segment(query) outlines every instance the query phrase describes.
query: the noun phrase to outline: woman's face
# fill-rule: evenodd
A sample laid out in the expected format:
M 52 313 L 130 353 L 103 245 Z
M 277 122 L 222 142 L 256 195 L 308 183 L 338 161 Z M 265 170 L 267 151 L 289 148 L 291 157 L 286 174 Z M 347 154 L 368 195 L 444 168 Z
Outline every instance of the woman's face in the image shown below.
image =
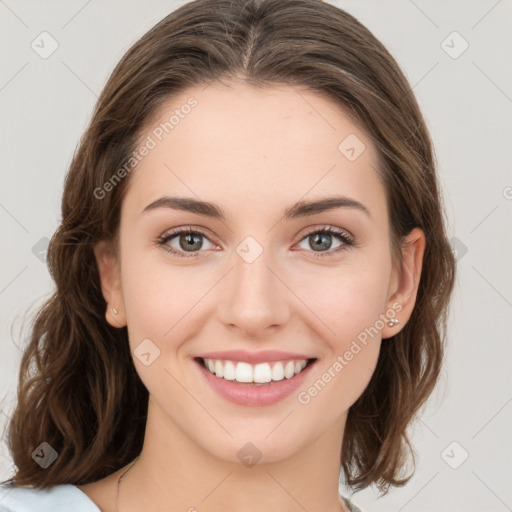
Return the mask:
M 178 433 L 215 457 L 235 462 L 258 458 L 263 462 L 280 460 L 323 439 L 340 440 L 348 410 L 367 386 L 377 363 L 381 340 L 398 332 L 402 324 L 400 276 L 392 265 L 389 224 L 384 186 L 377 175 L 377 153 L 369 138 L 339 108 L 319 95 L 287 86 L 259 89 L 233 82 L 230 87 L 215 84 L 189 89 L 162 109 L 139 142 L 148 148 L 129 176 L 130 184 L 122 204 L 119 246 L 120 280 L 109 279 L 107 259 L 99 259 L 104 295 L 119 314 L 106 316 L 113 325 L 127 325 L 134 364 L 150 395 L 148 423 L 166 438 Z M 401 319 L 399 326 L 390 328 L 387 322 L 392 315 Z M 215 375 L 203 366 L 204 359 L 211 359 L 210 368 L 227 378 Z M 171 232 L 180 229 L 192 229 L 192 235 Z M 330 208 L 321 202 L 336 197 Z

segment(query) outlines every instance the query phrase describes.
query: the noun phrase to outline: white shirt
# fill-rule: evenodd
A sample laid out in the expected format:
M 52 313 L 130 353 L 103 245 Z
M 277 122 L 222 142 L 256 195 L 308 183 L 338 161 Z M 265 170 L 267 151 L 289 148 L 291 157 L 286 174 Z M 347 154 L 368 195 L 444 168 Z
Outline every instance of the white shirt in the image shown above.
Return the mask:
M 100 508 L 84 493 L 77 486 L 70 484 L 54 485 L 51 489 L 44 490 L 35 488 L 21 487 L 15 487 L 9 483 L 0 485 L 0 512 L 101 512 Z
M 72 484 L 66 484 L 56 485 L 49 489 L 44 490 L 35 488 L 21 487 L 16 487 L 8 482 L 8 483 L 0 485 L 0 512 L 101 512 L 100 508 L 84 493 L 76 486 Z M 363 512 L 346 498 L 344 498 L 345 502 L 352 512 Z

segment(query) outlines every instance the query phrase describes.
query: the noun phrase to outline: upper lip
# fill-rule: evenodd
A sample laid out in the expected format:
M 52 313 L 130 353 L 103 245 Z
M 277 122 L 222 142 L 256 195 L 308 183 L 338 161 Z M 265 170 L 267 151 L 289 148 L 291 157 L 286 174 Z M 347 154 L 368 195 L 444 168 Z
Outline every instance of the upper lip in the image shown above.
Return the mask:
M 218 351 L 205 353 L 198 356 L 204 359 L 228 360 L 245 362 L 253 364 L 286 360 L 305 360 L 312 359 L 312 357 L 307 355 L 283 351 L 270 350 L 266 350 L 255 352 L 249 352 L 245 350 L 230 350 L 228 351 Z

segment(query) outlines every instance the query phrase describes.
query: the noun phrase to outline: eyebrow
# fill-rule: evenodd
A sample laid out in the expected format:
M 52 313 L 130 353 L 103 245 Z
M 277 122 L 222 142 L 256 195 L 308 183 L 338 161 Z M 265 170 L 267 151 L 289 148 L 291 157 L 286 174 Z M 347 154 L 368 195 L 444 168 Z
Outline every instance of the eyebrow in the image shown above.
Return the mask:
M 339 208 L 352 208 L 364 212 L 367 216 L 371 217 L 369 210 L 361 202 L 345 196 L 334 196 L 312 201 L 300 201 L 282 211 L 282 215 L 284 219 L 292 219 L 314 215 L 324 212 Z M 185 211 L 225 221 L 227 216 L 223 209 L 214 203 L 204 201 L 186 197 L 167 196 L 163 196 L 149 204 L 144 208 L 143 213 L 159 208 L 168 208 Z

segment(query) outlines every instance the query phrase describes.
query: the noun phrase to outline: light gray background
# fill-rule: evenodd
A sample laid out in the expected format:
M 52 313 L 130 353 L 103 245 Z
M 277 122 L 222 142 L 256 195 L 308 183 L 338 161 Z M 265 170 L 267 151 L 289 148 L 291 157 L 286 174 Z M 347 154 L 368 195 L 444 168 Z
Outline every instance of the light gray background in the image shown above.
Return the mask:
M 512 305 L 512 224 L 511 125 L 512 99 L 511 34 L 512 4 L 511 0 L 473 1 L 385 1 L 349 0 L 333 2 L 357 17 L 390 49 L 413 86 L 434 140 L 450 226 L 458 258 L 458 281 L 451 314 L 448 357 L 441 383 L 411 433 L 418 457 L 416 474 L 405 488 L 393 490 L 381 500 L 373 489 L 354 494 L 353 500 L 368 511 L 512 511 L 511 467 L 512 381 L 511 309 Z M 148 0 L 144 2 L 98 1 L 28 1 L 0 0 L 2 62 L 0 84 L 2 143 L 0 205 L 1 252 L 0 261 L 1 430 L 14 406 L 20 355 L 18 333 L 26 309 L 40 304 L 53 287 L 44 261 L 44 237 L 50 237 L 58 226 L 63 180 L 75 148 L 91 114 L 96 98 L 117 61 L 143 33 L 183 2 Z M 50 33 L 60 46 L 45 60 L 30 47 L 44 30 Z M 4 443 L 0 447 L 0 479 L 8 478 L 12 464 Z M 451 32 L 457 31 L 470 47 L 455 59 L 464 42 Z

